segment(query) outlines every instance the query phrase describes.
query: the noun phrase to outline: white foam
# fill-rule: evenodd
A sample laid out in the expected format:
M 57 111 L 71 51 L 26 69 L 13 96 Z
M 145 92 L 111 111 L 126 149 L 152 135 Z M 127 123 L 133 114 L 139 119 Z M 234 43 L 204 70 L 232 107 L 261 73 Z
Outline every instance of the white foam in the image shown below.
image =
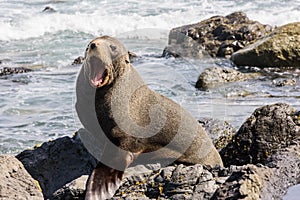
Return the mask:
M 135 0 L 125 1 L 114 0 L 110 1 L 103 1 L 86 0 L 49 5 L 58 11 L 54 13 L 41 13 L 42 6 L 47 6 L 36 1 L 36 4 L 19 6 L 15 7 L 7 2 L 0 9 L 0 13 L 9 12 L 5 15 L 9 17 L 0 18 L 0 40 L 24 39 L 34 37 L 40 37 L 47 33 L 56 33 L 60 31 L 70 30 L 72 31 L 95 35 L 107 34 L 114 35 L 119 35 L 125 32 L 134 31 L 140 29 L 154 28 L 158 29 L 169 30 L 174 27 L 198 22 L 214 15 L 225 15 L 235 11 L 244 11 L 248 14 L 249 18 L 273 25 L 281 25 L 289 22 L 300 21 L 299 7 L 295 1 L 285 5 L 274 0 L 266 2 L 260 0 L 256 0 L 252 2 L 226 1 L 222 0 L 214 1 L 210 0 L 192 1 L 168 1 L 160 0 L 149 2 Z

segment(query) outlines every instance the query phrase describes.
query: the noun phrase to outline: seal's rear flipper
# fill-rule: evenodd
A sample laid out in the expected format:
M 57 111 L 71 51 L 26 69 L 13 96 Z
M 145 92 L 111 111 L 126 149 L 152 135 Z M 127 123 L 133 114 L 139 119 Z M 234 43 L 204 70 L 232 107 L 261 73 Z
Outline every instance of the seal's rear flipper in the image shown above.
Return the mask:
M 87 185 L 85 200 L 102 200 L 112 198 L 118 188 L 120 187 L 122 179 L 124 172 L 109 167 L 101 163 L 99 163 L 90 176 Z

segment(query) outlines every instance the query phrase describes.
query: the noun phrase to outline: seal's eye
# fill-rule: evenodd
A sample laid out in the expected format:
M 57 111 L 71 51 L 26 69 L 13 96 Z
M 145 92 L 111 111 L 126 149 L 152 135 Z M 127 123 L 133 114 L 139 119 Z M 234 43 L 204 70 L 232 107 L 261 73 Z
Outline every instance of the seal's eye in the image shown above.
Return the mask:
M 111 50 L 114 51 L 118 48 L 117 47 L 113 45 L 110 45 Z

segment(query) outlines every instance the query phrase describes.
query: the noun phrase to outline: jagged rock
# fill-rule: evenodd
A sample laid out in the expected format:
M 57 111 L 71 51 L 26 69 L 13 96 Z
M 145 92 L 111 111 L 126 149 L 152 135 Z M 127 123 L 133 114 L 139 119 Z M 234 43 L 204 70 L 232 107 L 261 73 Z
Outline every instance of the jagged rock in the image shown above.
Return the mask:
M 234 63 L 239 66 L 246 66 L 269 67 L 300 67 L 300 53 L 299 49 L 300 43 L 300 22 L 295 22 L 297 23 L 292 23 L 276 28 L 272 33 L 241 50 L 233 54 L 231 58 Z
M 234 136 L 231 143 L 228 144 L 220 153 L 225 166 L 234 165 L 243 165 L 251 163 L 265 163 L 267 157 L 280 149 L 289 146 L 295 138 L 300 136 L 300 131 L 299 126 L 296 125 L 293 119 L 295 112 L 294 108 L 293 108 L 287 104 L 281 103 L 277 103 L 279 104 L 267 105 L 257 109 L 255 111 L 245 122 Z
M 152 165 L 144 166 L 140 165 L 133 167 L 127 169 L 122 185 L 113 198 L 113 200 L 122 199 L 172 199 L 176 200 L 183 199 L 216 199 L 220 200 L 231 199 L 260 199 L 264 200 L 275 199 L 281 199 L 289 187 L 299 183 L 300 171 L 300 161 L 299 157 L 300 147 L 300 142 L 298 139 L 294 144 L 287 148 L 279 150 L 267 159 L 266 166 L 249 164 L 242 166 L 231 166 L 227 168 L 206 168 L 201 165 L 197 165 L 187 166 L 182 164 L 178 165 L 174 164 L 170 166 L 162 168 L 158 165 Z M 57 199 L 75 199 L 81 200 L 85 199 L 76 192 L 71 193 L 69 189 L 65 190 L 63 198 L 54 198 Z M 88 177 L 82 177 L 81 179 L 85 181 Z M 74 189 L 73 185 L 73 191 L 79 191 Z
M 0 70 L 0 77 L 3 76 L 10 75 L 14 74 L 23 73 L 31 72 L 32 70 L 32 69 L 21 67 L 14 67 L 16 68 L 9 67 L 5 67 L 1 69 Z
M 83 63 L 84 59 L 84 57 L 82 56 L 80 56 L 75 59 L 74 60 L 72 63 L 72 65 L 79 65 Z
M 249 139 L 254 141 L 249 144 L 264 144 L 255 146 L 259 152 L 266 149 L 265 144 L 271 148 L 269 157 L 263 157 L 265 166 L 260 164 L 254 165 L 242 158 L 254 157 L 262 154 L 256 153 L 254 148 L 247 152 L 249 156 L 237 153 L 242 148 L 237 145 L 234 150 L 227 148 L 239 140 L 235 134 L 233 142 L 229 143 L 225 148 L 232 156 L 223 157 L 223 161 L 228 165 L 227 158 L 242 165 L 241 161 L 249 165 L 239 166 L 233 165 L 227 168 L 221 167 L 212 168 L 199 165 L 174 164 L 162 168 L 159 164 L 139 165 L 128 168 L 125 172 L 124 178 L 121 186 L 112 199 L 212 199 L 240 198 L 249 199 L 281 199 L 289 186 L 299 183 L 300 171 L 300 143 L 299 128 L 300 112 L 293 111 L 291 107 L 286 104 L 276 104 L 257 109 L 241 128 Z M 96 165 L 96 160 L 86 151 L 77 134 L 73 138 L 65 137 L 44 144 L 31 150 L 26 150 L 17 156 L 24 164 L 28 172 L 39 181 L 45 198 L 54 199 L 84 199 L 87 176 Z M 223 132 L 210 123 L 215 124 L 214 120 L 201 119 L 208 132 L 216 132 L 221 135 Z M 266 140 L 261 135 L 272 135 L 276 140 Z M 249 127 L 251 132 L 247 131 Z
M 30 150 L 26 150 L 22 152 L 16 156 L 23 164 L 32 177 L 38 181 L 43 192 L 45 198 L 51 197 L 53 193 L 57 190 L 61 188 L 67 183 L 83 175 L 89 175 L 96 165 L 96 161 L 87 151 L 83 145 L 77 133 L 71 138 L 66 136 L 55 140 L 44 143 L 40 146 Z
M 25 169 L 22 163 L 13 156 L 11 155 L 0 155 L 0 199 L 18 200 L 42 200 L 44 199 L 41 192 L 38 188 L 37 183 L 28 173 Z
M 236 129 L 228 122 L 227 121 L 223 121 L 211 118 L 200 118 L 199 121 L 207 132 L 212 140 L 214 145 L 219 152 L 222 148 L 223 148 L 232 140 L 232 136 L 236 133 Z
M 280 78 L 272 81 L 275 86 L 278 87 L 289 86 L 296 85 L 297 82 L 296 79 L 284 79 Z
M 264 200 L 275 199 L 282 199 L 289 187 L 294 185 L 299 184 L 300 170 L 300 161 L 299 157 L 300 147 L 299 137 L 296 143 L 287 148 L 281 149 L 267 159 L 266 166 L 249 164 L 242 166 L 230 166 L 229 171 L 230 176 L 217 190 L 212 199 L 224 200 L 227 199 L 260 199 Z
M 84 175 L 68 183 L 61 188 L 54 192 L 51 198 L 49 199 L 54 200 L 84 200 L 85 195 L 86 185 L 88 179 L 88 175 Z
M 46 6 L 43 10 L 42 12 L 47 13 L 54 13 L 57 11 L 55 9 L 49 6 Z
M 231 54 L 244 47 L 252 43 L 258 39 L 266 35 L 272 31 L 272 27 L 268 25 L 264 25 L 256 21 L 253 21 L 248 18 L 244 12 L 235 12 L 224 17 L 222 16 L 215 16 L 201 22 L 172 29 L 169 34 L 169 41 L 168 46 L 164 51 L 163 56 L 173 55 L 187 57 L 202 57 L 208 54 L 213 57 L 225 57 L 229 58 Z
M 215 191 L 222 182 L 218 181 L 219 177 L 215 177 L 209 170 L 204 168 L 202 165 L 198 165 L 186 166 L 182 164 L 178 165 L 174 164 L 170 166 L 155 170 L 149 170 L 141 171 L 135 168 L 130 169 L 135 171 L 124 179 L 123 184 L 112 199 L 121 199 L 119 198 L 128 199 L 196 199 L 200 197 L 204 197 L 208 198 L 212 196 Z M 142 166 L 135 166 L 140 168 Z
M 196 88 L 198 88 L 204 90 L 215 87 L 221 85 L 225 83 L 241 81 L 244 81 L 253 78 L 259 74 L 253 73 L 243 73 L 238 71 L 234 69 L 228 68 L 215 67 L 211 67 L 204 70 L 200 75 L 196 83 Z

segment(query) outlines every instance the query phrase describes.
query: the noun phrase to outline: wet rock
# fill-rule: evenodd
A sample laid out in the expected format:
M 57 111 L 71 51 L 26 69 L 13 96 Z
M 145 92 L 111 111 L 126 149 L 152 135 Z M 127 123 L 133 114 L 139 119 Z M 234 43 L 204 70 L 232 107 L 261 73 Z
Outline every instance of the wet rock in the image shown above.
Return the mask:
M 5 67 L 1 69 L 0 70 L 0 77 L 3 76 L 5 76 L 15 74 L 24 73 L 31 72 L 32 70 L 32 69 L 21 67 L 14 67 L 16 68 L 9 67 Z
M 273 84 L 277 87 L 289 86 L 296 85 L 297 82 L 296 79 L 275 79 L 277 80 L 273 80 Z
M 159 170 L 149 170 L 143 173 L 139 173 L 138 170 L 129 177 L 125 177 L 123 184 L 112 199 L 121 199 L 119 198 L 128 199 L 194 199 L 198 197 L 211 197 L 217 188 L 219 183 L 217 183 L 216 179 L 210 171 L 206 169 L 201 165 L 197 165 L 187 166 L 182 164 L 178 165 L 174 165 L 159 169 Z M 138 180 L 133 182 L 129 180 Z
M 227 199 L 260 199 L 264 200 L 275 199 L 282 199 L 289 187 L 295 185 L 299 183 L 300 171 L 300 163 L 299 154 L 300 150 L 299 139 L 298 143 L 294 144 L 289 147 L 279 150 L 271 156 L 266 160 L 266 166 L 260 165 L 256 165 L 250 164 L 242 166 L 231 166 L 229 169 L 228 167 L 230 176 L 226 180 L 216 191 L 212 199 L 224 200 Z
M 248 18 L 244 12 L 235 12 L 226 16 L 215 16 L 201 22 L 172 29 L 169 34 L 169 41 L 168 46 L 164 51 L 163 56 L 173 55 L 177 56 L 200 57 L 206 52 L 213 57 L 224 57 L 229 58 L 231 54 L 241 49 L 257 40 L 259 38 L 265 36 L 272 31 L 272 27 L 268 25 L 264 25 L 256 21 L 253 21 Z
M 57 11 L 53 8 L 48 6 L 46 6 L 42 12 L 45 13 L 54 13 Z
M 223 121 L 211 118 L 201 118 L 200 117 L 199 122 L 207 132 L 212 140 L 214 145 L 217 149 L 219 151 L 223 148 L 232 140 L 232 136 L 236 133 L 236 129 L 228 122 L 227 121 Z
M 234 165 L 243 165 L 251 163 L 255 164 L 258 163 L 265 163 L 267 158 L 278 150 L 286 147 L 293 143 L 295 138 L 300 136 L 300 131 L 299 126 L 296 125 L 293 119 L 295 112 L 294 108 L 293 108 L 287 104 L 279 103 L 278 104 L 268 105 L 262 107 L 255 110 L 253 114 L 249 117 L 234 136 L 231 143 L 230 143 L 224 148 L 220 152 L 225 166 Z
M 299 49 L 300 43 L 300 22 L 295 22 L 297 23 L 292 23 L 276 28 L 272 33 L 241 50 L 233 54 L 231 58 L 234 63 L 239 66 L 246 66 L 269 67 L 300 67 L 300 53 Z
M 32 177 L 38 181 L 43 192 L 45 198 L 51 197 L 54 192 L 73 180 L 83 175 L 89 175 L 96 165 L 96 161 L 87 151 L 80 140 L 80 139 L 77 133 L 71 138 L 66 136 L 55 140 L 44 143 L 40 146 L 30 150 L 26 150 L 22 152 L 16 156 L 23 164 Z
M 146 166 L 139 165 L 128 169 L 125 173 L 125 177 L 123 180 L 123 184 L 112 199 L 179 199 L 217 199 L 221 200 L 230 199 L 261 199 L 265 200 L 272 199 L 281 199 L 289 187 L 298 183 L 300 175 L 300 161 L 299 157 L 300 147 L 300 140 L 292 145 L 286 148 L 279 150 L 268 158 L 265 166 L 261 165 L 256 165 L 250 164 L 242 166 L 231 166 L 227 168 L 207 168 L 200 165 L 195 165 L 187 166 L 182 164 L 178 165 L 174 164 L 170 166 L 162 168 L 150 165 Z M 54 198 L 57 199 L 84 199 L 82 197 L 70 192 L 65 192 L 63 198 Z M 84 182 L 88 177 L 81 177 Z M 82 186 L 77 187 L 82 189 Z
M 74 60 L 72 63 L 72 65 L 78 65 L 83 64 L 84 58 L 83 56 L 80 56 L 75 59 Z
M 256 76 L 258 76 L 258 74 L 252 73 L 243 73 L 236 70 L 230 68 L 213 67 L 205 69 L 205 71 L 201 73 L 196 83 L 196 88 L 204 90 L 211 88 L 231 82 L 243 81 L 247 80 Z
M 86 187 L 86 184 L 88 180 L 88 175 L 84 175 L 68 183 L 61 188 L 54 192 L 52 198 L 51 196 L 51 200 L 76 200 L 74 199 L 80 200 L 80 199 L 84 200 Z
M 37 182 L 31 177 L 25 169 L 22 163 L 13 156 L 9 155 L 0 155 L 0 172 L 1 170 L 0 177 L 0 199 L 21 200 L 42 200 L 44 199 L 41 192 L 38 188 Z

